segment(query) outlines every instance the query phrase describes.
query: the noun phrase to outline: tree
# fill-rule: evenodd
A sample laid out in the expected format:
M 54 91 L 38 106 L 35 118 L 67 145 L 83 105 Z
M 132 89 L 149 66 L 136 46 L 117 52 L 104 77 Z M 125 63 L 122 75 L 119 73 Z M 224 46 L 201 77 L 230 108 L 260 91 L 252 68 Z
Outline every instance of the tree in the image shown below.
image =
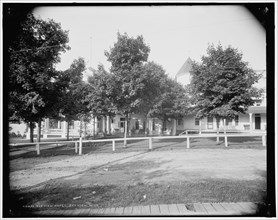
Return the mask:
M 148 62 L 143 65 L 139 80 L 142 84 L 143 85 L 139 96 L 141 100 L 139 105 L 137 109 L 137 113 L 143 114 L 145 118 L 144 123 L 145 135 L 146 133 L 146 121 L 149 116 L 150 118 L 150 114 L 153 107 L 160 99 L 163 91 L 163 87 L 162 86 L 164 81 L 166 80 L 167 76 L 163 67 L 153 62 Z
M 88 77 L 88 79 L 87 94 L 85 98 L 87 105 L 88 108 L 93 115 L 93 116 L 98 118 L 107 116 L 111 116 L 111 117 L 115 116 L 116 110 L 111 99 L 113 91 L 112 84 L 113 86 L 112 81 L 113 79 L 111 74 L 110 74 L 105 70 L 103 65 L 99 65 L 98 70 L 94 71 L 93 70 L 93 75 Z
M 111 98 L 118 113 L 124 115 L 126 119 L 125 122 L 125 137 L 126 139 L 128 127 L 127 129 L 128 120 L 130 113 L 134 112 L 140 104 L 140 91 L 144 85 L 140 81 L 140 76 L 142 73 L 142 64 L 147 61 L 150 49 L 145 43 L 143 37 L 139 36 L 136 38 L 129 37 L 126 33 L 122 35 L 118 32 L 118 38 L 113 48 L 110 48 L 110 51 L 105 51 L 105 55 L 107 56 L 107 60 L 111 62 L 111 71 L 113 75 L 112 87 L 114 91 L 113 90 L 113 95 Z M 125 145 L 126 147 L 126 140 Z
M 40 128 L 41 119 L 47 115 L 47 114 L 57 100 L 57 97 L 54 83 L 58 73 L 53 66 L 60 61 L 60 53 L 69 49 L 68 42 L 68 33 L 62 30 L 60 24 L 56 23 L 52 20 L 45 21 L 34 17 L 32 14 L 28 14 L 27 18 L 19 27 L 18 34 L 13 42 L 10 43 L 8 49 L 9 80 L 8 84 L 9 88 L 9 115 L 11 120 L 15 119 L 23 121 L 29 125 L 31 134 L 30 137 L 31 142 L 33 142 L 33 135 L 34 123 L 37 122 Z
M 207 50 L 207 56 L 203 56 L 201 64 L 193 63 L 191 72 L 192 76 L 190 87 L 193 97 L 196 115 L 199 119 L 207 116 L 216 117 L 218 121 L 221 119 L 232 118 L 241 113 L 245 113 L 249 106 L 253 105 L 254 102 L 252 98 L 260 96 L 261 91 L 254 88 L 252 85 L 257 82 L 260 76 L 254 72 L 251 68 L 248 67 L 248 63 L 242 61 L 242 54 L 230 46 L 224 49 L 220 44 L 216 47 L 210 45 Z
M 67 121 L 67 139 L 69 139 L 69 125 L 71 121 L 81 119 L 87 111 L 86 107 L 87 107 L 84 103 L 84 99 L 86 88 L 85 82 L 83 82 L 83 73 L 85 70 L 85 62 L 83 58 L 79 58 L 74 60 L 69 69 L 61 73 L 56 83 L 59 85 L 60 91 L 62 88 L 62 92 L 59 97 L 59 101 L 57 103 L 55 108 L 57 109 L 59 114 L 58 117 L 63 120 Z
M 150 116 L 160 118 L 163 122 L 163 126 L 162 130 L 166 130 L 166 123 L 168 119 L 173 119 L 175 120 L 183 118 L 188 112 L 189 106 L 189 98 L 185 89 L 182 85 L 171 79 L 167 78 L 166 78 L 161 86 L 162 86 L 163 89 L 158 101 L 153 107 L 150 111 Z

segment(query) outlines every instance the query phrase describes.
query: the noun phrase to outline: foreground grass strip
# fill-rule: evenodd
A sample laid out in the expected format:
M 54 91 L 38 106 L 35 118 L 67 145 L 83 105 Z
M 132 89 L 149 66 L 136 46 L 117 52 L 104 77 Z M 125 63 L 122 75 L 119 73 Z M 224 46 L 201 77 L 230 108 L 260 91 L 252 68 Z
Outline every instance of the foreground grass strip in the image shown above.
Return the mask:
M 257 180 L 251 181 L 229 180 L 220 179 L 218 180 L 205 179 L 196 183 L 186 182 L 168 185 L 148 184 L 140 184 L 132 186 L 117 186 L 113 185 L 101 186 L 92 186 L 80 188 L 70 186 L 70 185 L 54 182 L 46 188 L 41 188 L 28 191 L 21 190 L 13 191 L 13 197 L 11 198 L 18 207 L 25 207 L 30 209 L 43 208 L 80 208 L 88 207 L 97 209 L 102 208 L 121 207 L 142 206 L 158 204 L 182 204 L 195 203 L 199 202 L 204 203 L 220 203 L 223 208 L 232 206 L 235 211 L 240 208 L 228 202 L 263 202 L 266 195 L 266 182 Z M 186 211 L 186 207 L 183 205 L 178 206 L 179 211 Z M 73 197 L 82 196 L 77 200 L 72 200 Z M 64 204 L 60 207 L 59 204 Z

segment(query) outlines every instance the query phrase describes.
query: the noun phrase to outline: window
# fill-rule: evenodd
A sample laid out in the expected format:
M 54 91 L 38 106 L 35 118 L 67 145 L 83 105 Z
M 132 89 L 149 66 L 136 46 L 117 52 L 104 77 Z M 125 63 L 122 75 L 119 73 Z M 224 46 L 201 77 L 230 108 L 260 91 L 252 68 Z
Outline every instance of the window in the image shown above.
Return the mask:
M 152 128 L 153 126 L 153 131 L 155 131 L 155 119 L 153 119 L 153 125 Z
M 237 114 L 235 117 L 235 125 L 238 126 L 239 122 L 239 116 Z
M 199 119 L 197 118 L 195 118 L 195 126 L 199 126 Z
M 70 121 L 69 124 L 69 129 L 74 129 L 74 121 Z
M 232 123 L 232 119 L 231 118 L 227 118 L 226 121 L 226 126 L 227 126 Z
M 139 130 L 139 120 L 137 118 L 135 121 L 135 130 Z
M 254 106 L 261 106 L 262 100 L 257 100 L 254 102 Z
M 54 119 L 50 119 L 49 122 L 49 128 L 52 129 L 58 129 L 58 120 Z
M 178 119 L 178 124 L 179 126 L 183 125 L 183 119 Z
M 213 117 L 209 117 L 208 115 L 207 120 L 207 129 L 213 129 Z
M 119 127 L 121 128 L 124 128 L 125 120 L 125 118 L 120 118 L 119 126 L 120 125 Z

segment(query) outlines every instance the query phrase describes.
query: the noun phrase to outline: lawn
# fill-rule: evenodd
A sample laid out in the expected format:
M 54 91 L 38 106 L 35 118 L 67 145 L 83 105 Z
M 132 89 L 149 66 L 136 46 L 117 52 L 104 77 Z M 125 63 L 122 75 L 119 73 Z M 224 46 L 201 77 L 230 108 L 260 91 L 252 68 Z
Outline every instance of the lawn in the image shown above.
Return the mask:
M 50 206 L 59 206 L 72 207 L 87 206 L 95 208 L 159 204 L 185 203 L 190 210 L 193 202 L 264 202 L 266 195 L 266 147 L 261 146 L 261 138 L 238 138 L 233 140 L 229 147 L 225 149 L 223 141 L 217 145 L 214 139 L 195 139 L 191 142 L 191 148 L 186 150 L 186 140 L 172 139 L 155 141 L 153 145 L 154 150 L 148 151 L 148 141 L 130 141 L 127 149 L 123 148 L 121 142 L 117 142 L 116 151 L 112 152 L 111 144 L 95 144 L 89 143 L 85 144 L 82 157 L 74 153 L 74 145 L 61 146 L 42 150 L 40 156 L 36 156 L 34 150 L 15 154 L 10 156 L 10 181 L 12 198 L 15 204 L 14 215 L 20 215 L 18 207 L 46 209 Z M 17 152 L 14 146 L 11 152 Z

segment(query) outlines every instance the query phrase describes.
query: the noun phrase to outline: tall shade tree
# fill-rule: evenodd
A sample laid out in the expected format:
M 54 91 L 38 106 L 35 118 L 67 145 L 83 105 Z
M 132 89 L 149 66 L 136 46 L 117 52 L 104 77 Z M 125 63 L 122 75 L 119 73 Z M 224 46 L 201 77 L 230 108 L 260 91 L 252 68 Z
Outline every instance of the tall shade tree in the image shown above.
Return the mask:
M 260 76 L 254 72 L 255 71 L 248 67 L 248 63 L 242 60 L 242 54 L 238 52 L 238 50 L 231 47 L 231 45 L 224 49 L 220 43 L 218 46 L 210 45 L 207 50 L 207 55 L 202 57 L 202 63 L 193 63 L 191 72 L 192 78 L 190 85 L 190 88 L 197 117 L 202 118 L 207 116 L 214 117 L 218 120 L 221 119 L 232 118 L 241 113 L 245 113 L 249 106 L 253 105 L 254 101 L 253 97 L 260 97 L 261 91 L 253 87 L 253 84 L 257 82 Z
M 84 97 L 87 104 L 87 106 L 93 116 L 100 119 L 100 117 L 106 118 L 106 116 L 109 116 L 114 117 L 116 113 L 116 108 L 115 108 L 111 99 L 113 91 L 112 86 L 112 79 L 113 81 L 112 75 L 105 70 L 103 65 L 99 65 L 97 70 L 93 71 L 93 75 L 88 77 L 87 93 L 88 94 Z
M 56 104 L 56 109 L 58 109 L 60 119 L 67 121 L 67 139 L 69 139 L 69 127 L 70 123 L 74 120 L 78 120 L 82 121 L 82 116 L 86 111 L 86 106 L 83 101 L 84 99 L 86 88 L 85 82 L 83 80 L 83 73 L 85 70 L 85 62 L 83 58 L 79 58 L 74 60 L 69 69 L 65 70 L 59 77 L 57 81 L 61 90 L 62 88 L 63 90 L 59 97 L 59 100 Z
M 36 121 L 40 127 L 41 121 L 48 113 L 52 107 L 57 101 L 57 97 L 55 87 L 55 80 L 58 76 L 58 73 L 53 66 L 60 61 L 60 54 L 69 49 L 68 42 L 68 32 L 61 29 L 60 24 L 56 23 L 52 20 L 45 21 L 39 18 L 35 18 L 32 14 L 28 14 L 26 20 L 21 23 L 15 39 L 10 44 L 8 48 L 9 82 L 8 80 L 9 92 L 9 115 L 11 120 L 17 119 L 28 124 L 30 128 L 30 141 L 33 142 L 33 130 Z M 40 129 L 38 132 L 38 137 L 40 137 Z
M 171 120 L 171 119 L 175 120 L 183 118 L 188 113 L 189 107 L 189 98 L 185 89 L 182 85 L 171 79 L 167 78 L 166 78 L 161 86 L 162 88 L 162 92 L 160 95 L 158 100 L 150 111 L 149 116 L 158 118 L 163 121 L 163 125 L 162 130 L 166 130 L 166 124 L 167 120 Z
M 117 109 L 117 113 L 124 115 L 126 119 L 125 122 L 125 132 L 124 137 L 126 138 L 127 134 L 128 127 L 127 126 L 130 113 L 134 113 L 140 104 L 140 92 L 143 86 L 142 82 L 140 82 L 140 76 L 142 72 L 142 64 L 147 61 L 150 50 L 150 48 L 146 45 L 142 36 L 137 36 L 137 38 L 129 37 L 126 33 L 122 35 L 119 32 L 117 41 L 111 49 L 110 47 L 110 51 L 105 51 L 106 59 L 112 63 L 111 71 L 113 75 L 113 92 L 114 96 L 112 98 L 114 105 Z M 126 147 L 126 140 L 124 144 Z
M 148 62 L 143 65 L 143 67 L 141 73 L 138 80 L 142 83 L 143 87 L 140 91 L 140 100 L 141 98 L 140 104 L 137 109 L 137 113 L 142 114 L 144 117 L 144 124 L 143 128 L 145 129 L 145 134 L 147 134 L 146 127 L 146 122 L 148 117 L 150 117 L 151 111 L 154 105 L 160 101 L 161 95 L 163 92 L 163 86 L 162 86 L 167 78 L 165 71 L 162 66 L 159 65 L 154 62 Z

